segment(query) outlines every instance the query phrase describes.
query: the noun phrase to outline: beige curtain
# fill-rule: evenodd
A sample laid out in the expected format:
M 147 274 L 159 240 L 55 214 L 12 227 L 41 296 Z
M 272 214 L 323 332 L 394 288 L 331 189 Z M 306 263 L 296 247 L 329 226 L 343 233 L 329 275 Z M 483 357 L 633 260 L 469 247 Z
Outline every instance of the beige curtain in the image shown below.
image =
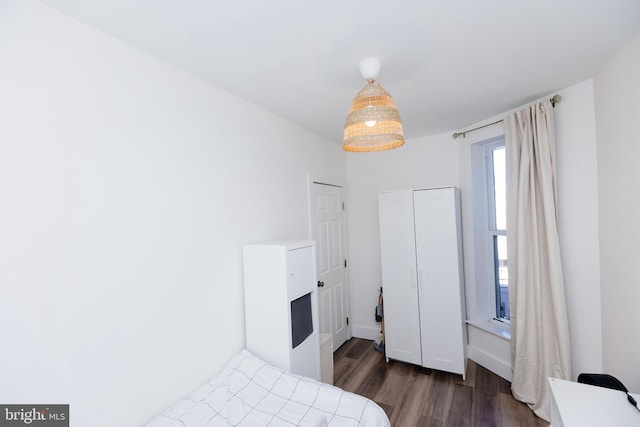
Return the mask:
M 528 404 L 538 416 L 548 421 L 550 417 L 548 376 L 569 380 L 571 376 L 570 357 L 570 346 L 558 233 L 556 193 L 555 150 L 553 108 L 550 101 L 539 103 L 510 115 L 504 119 L 507 163 L 507 235 L 510 309 L 511 317 L 511 351 L 513 375 L 512 392 L 515 398 Z

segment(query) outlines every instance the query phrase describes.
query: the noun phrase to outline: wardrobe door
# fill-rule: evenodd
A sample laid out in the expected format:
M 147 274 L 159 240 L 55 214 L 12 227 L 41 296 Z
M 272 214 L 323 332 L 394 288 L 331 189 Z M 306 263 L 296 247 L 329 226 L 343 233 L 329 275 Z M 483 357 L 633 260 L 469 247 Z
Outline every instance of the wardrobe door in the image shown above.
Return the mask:
M 423 366 L 444 371 L 464 374 L 465 366 L 465 344 L 460 275 L 458 215 L 455 188 L 444 188 L 415 191 L 414 196 L 417 266 L 420 309 L 420 323 Z
M 386 357 L 419 365 L 422 361 L 420 343 L 419 308 L 417 293 L 417 288 L 413 209 L 413 194 L 411 190 L 379 194 L 380 235 L 381 247 L 382 280 L 384 300 L 385 345 Z

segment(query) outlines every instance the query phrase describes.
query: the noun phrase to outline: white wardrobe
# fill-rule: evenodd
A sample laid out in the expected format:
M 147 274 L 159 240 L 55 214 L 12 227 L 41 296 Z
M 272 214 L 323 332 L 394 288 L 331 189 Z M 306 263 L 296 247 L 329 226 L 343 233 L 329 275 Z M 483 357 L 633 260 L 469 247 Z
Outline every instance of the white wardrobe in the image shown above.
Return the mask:
M 460 224 L 459 195 L 455 187 L 393 191 L 379 193 L 379 207 L 386 357 L 419 365 L 429 368 L 466 375 L 467 355 L 466 346 L 467 342 Z

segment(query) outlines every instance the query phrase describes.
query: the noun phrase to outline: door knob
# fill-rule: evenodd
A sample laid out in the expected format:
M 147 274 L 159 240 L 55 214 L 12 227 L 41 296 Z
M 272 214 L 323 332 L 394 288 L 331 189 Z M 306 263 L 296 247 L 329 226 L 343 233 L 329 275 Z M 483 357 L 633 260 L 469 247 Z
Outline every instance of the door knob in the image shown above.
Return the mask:
M 318 281 L 317 284 L 318 287 L 324 287 L 324 282 L 320 281 Z

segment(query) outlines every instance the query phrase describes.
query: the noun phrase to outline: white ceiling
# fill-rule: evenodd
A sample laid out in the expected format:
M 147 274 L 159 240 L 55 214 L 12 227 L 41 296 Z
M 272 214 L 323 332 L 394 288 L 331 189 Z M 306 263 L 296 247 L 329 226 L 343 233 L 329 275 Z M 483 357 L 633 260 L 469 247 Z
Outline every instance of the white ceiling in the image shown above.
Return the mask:
M 215 85 L 263 107 L 337 143 L 341 143 L 344 120 L 351 101 L 365 83 L 359 73 L 358 62 L 365 57 L 378 56 L 383 61 L 378 81 L 394 96 L 404 123 L 405 135 L 410 138 L 458 129 L 592 77 L 603 62 L 640 27 L 640 0 L 333 0 L 312 1 L 296 0 L 39 0 L 44 3 L 211 82 Z

